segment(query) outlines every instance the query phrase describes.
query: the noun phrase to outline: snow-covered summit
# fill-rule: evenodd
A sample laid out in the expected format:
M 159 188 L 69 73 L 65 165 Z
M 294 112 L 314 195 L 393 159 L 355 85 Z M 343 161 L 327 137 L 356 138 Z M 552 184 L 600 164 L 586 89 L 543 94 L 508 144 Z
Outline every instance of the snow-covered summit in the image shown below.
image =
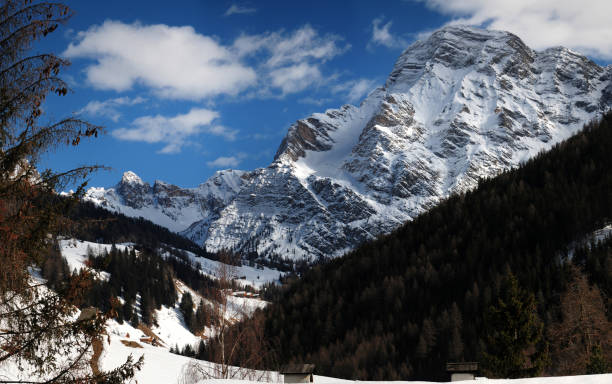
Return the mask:
M 124 172 L 122 177 L 121 184 L 132 184 L 143 185 L 145 184 L 142 180 L 138 175 L 131 171 L 128 171 Z
M 359 106 L 348 105 L 304 118 L 291 125 L 270 166 L 249 172 L 220 171 L 196 189 L 149 187 L 145 184 L 139 197 L 133 189 L 90 190 L 89 198 L 110 209 L 133 215 L 141 215 L 177 231 L 213 250 L 230 248 L 298 259 L 337 256 L 366 240 L 388 232 L 432 206 L 450 193 L 464 191 L 476 186 L 479 178 L 496 175 L 571 135 L 585 123 L 612 107 L 612 66 L 602 67 L 576 52 L 563 48 L 551 48 L 540 52 L 531 50 L 514 34 L 462 26 L 448 26 L 411 45 L 398 58 L 384 86 L 373 90 Z

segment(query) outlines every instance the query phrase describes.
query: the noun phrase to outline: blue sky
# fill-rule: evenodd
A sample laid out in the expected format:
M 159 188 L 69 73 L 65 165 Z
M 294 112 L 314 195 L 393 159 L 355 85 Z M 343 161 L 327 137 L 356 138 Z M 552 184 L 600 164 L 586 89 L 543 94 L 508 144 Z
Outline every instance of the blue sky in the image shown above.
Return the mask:
M 182 186 L 197 186 L 217 170 L 228 168 L 248 170 L 268 165 L 289 126 L 300 118 L 348 103 L 357 104 L 370 91 L 383 83 L 399 54 L 414 40 L 448 23 L 464 23 L 508 30 L 515 33 L 536 49 L 561 44 L 587 54 L 600 64 L 609 64 L 612 57 L 612 30 L 605 15 L 611 14 L 607 1 L 593 0 L 590 6 L 544 0 L 535 5 L 528 1 L 504 2 L 477 0 L 372 1 L 246 2 L 192 0 L 170 3 L 166 1 L 66 1 L 76 14 L 67 24 L 36 46 L 35 51 L 53 51 L 69 58 L 73 64 L 62 72 L 74 92 L 65 97 L 50 96 L 45 106 L 47 120 L 75 113 L 106 128 L 106 134 L 76 148 L 62 148 L 43 159 L 43 166 L 62 170 L 85 164 L 101 164 L 111 167 L 112 171 L 96 173 L 91 179 L 90 186 L 112 186 L 125 170 L 132 170 L 149 182 L 159 179 Z

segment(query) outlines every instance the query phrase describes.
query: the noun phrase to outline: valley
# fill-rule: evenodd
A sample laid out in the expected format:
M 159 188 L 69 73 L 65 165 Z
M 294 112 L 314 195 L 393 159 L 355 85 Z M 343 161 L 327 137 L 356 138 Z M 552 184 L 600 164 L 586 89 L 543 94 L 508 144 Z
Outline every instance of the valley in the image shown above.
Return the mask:
M 466 1 L 310 2 L 237 2 L 185 1 L 170 6 L 157 1 L 57 2 L 0 0 L 0 383 L 57 384 L 135 383 L 222 384 L 279 383 L 343 384 L 428 383 L 468 380 L 505 384 L 609 384 L 612 380 L 612 57 L 608 3 Z

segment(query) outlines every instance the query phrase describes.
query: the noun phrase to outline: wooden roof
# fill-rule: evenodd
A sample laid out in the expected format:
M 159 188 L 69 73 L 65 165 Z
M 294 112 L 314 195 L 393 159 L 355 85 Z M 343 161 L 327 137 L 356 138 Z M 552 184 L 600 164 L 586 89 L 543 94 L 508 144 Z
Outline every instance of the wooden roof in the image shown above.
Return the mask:
M 446 371 L 449 372 L 477 372 L 478 370 L 478 362 L 461 362 L 457 363 L 447 363 L 446 366 Z
M 310 374 L 314 372 L 315 366 L 314 364 L 289 364 L 282 366 L 280 372 L 282 374 Z

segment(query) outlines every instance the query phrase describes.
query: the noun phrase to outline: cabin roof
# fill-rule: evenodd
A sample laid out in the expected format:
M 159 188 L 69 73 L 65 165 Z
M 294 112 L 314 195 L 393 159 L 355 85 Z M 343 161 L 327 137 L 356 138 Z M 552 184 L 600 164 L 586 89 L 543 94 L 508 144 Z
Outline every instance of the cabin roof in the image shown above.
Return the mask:
M 314 364 L 289 364 L 282 366 L 280 372 L 282 374 L 310 374 L 314 372 L 315 366 Z

